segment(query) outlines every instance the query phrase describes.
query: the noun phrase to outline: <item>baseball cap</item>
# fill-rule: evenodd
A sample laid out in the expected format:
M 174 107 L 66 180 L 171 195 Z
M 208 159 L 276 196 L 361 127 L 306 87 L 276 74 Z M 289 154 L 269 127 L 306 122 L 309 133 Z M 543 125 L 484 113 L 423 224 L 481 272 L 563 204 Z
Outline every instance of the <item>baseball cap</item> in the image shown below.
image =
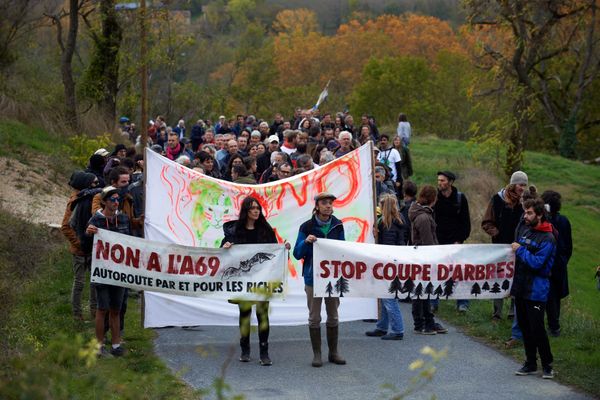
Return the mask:
M 93 153 L 96 155 L 100 155 L 104 157 L 108 156 L 110 153 L 104 148 L 100 148 Z
M 101 193 L 101 200 L 105 200 L 106 198 L 111 196 L 114 194 L 120 192 L 118 191 L 120 190 L 113 186 L 108 186 L 104 188 Z
M 279 137 L 276 135 L 272 135 L 268 137 L 268 143 L 276 142 L 279 143 Z

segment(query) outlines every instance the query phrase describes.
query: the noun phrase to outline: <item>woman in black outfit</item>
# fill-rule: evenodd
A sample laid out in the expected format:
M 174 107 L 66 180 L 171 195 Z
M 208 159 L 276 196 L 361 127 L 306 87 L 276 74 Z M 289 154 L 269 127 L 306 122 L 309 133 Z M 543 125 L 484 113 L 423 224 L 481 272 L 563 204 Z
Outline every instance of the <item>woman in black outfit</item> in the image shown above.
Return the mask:
M 248 196 L 243 201 L 241 205 L 239 219 L 235 221 L 230 221 L 223 226 L 225 236 L 220 247 L 227 249 L 236 244 L 278 243 L 275 233 L 263 214 L 259 202 L 255 198 Z M 269 310 L 269 301 L 236 301 L 240 311 L 239 320 L 241 355 L 239 361 L 244 362 L 250 362 L 250 318 L 253 304 L 256 304 L 256 313 L 259 325 L 260 364 L 264 366 L 272 365 L 268 352 L 269 322 L 268 314 Z M 290 245 L 286 241 L 285 246 L 289 251 Z

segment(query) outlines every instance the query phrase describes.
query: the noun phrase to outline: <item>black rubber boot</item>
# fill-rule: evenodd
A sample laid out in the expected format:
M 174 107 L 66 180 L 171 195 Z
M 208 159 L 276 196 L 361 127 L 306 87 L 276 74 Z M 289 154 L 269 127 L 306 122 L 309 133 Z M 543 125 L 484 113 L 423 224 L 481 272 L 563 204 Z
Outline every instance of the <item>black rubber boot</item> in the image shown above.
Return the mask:
M 242 336 L 240 339 L 241 355 L 239 359 L 239 361 L 244 362 L 249 362 L 250 360 L 250 349 L 249 336 Z
M 343 359 L 338 353 L 337 347 L 338 343 L 338 326 L 334 327 L 327 327 L 327 338 L 329 350 L 328 358 L 329 362 L 339 365 L 345 365 L 347 361 Z
M 263 342 L 259 343 L 260 349 L 260 364 L 263 366 L 271 366 L 272 362 L 269 356 L 268 351 L 268 344 L 267 342 L 261 343 Z
M 309 328 L 311 342 L 313 351 L 313 355 L 312 366 L 315 367 L 320 367 L 323 365 L 321 357 L 321 337 L 320 328 Z

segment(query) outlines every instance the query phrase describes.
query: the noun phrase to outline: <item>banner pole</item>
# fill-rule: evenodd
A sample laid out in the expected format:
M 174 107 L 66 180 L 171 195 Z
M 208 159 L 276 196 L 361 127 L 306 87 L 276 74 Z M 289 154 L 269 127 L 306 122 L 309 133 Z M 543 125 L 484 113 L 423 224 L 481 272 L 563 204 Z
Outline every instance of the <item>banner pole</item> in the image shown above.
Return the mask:
M 374 174 L 375 168 L 374 145 L 373 141 L 369 139 L 370 147 L 371 169 L 371 178 L 373 198 L 373 204 L 374 220 L 373 229 L 374 243 L 378 243 L 377 224 L 377 205 L 376 184 Z M 377 301 L 377 319 L 379 320 L 381 317 L 381 308 L 380 303 L 381 302 Z

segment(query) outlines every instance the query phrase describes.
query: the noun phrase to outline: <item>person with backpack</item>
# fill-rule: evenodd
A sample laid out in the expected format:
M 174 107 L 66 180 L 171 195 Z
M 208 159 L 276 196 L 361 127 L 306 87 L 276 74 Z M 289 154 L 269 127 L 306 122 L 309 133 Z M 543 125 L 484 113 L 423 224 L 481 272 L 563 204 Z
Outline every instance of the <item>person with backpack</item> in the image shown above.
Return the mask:
M 89 220 L 92 215 L 92 198 L 103 189 L 98 188 L 99 180 L 95 174 L 82 171 L 75 171 L 71 176 L 69 183 L 73 190 L 66 207 L 61 226 L 61 231 L 70 244 L 70 251 L 73 256 L 73 267 L 74 277 L 71 295 L 71 300 L 73 319 L 84 321 L 82 309 L 82 296 L 86 281 L 90 282 L 86 277 L 91 268 L 91 248 L 87 249 L 81 241 Z M 89 304 L 91 317 L 95 318 L 96 304 L 96 297 L 94 288 L 90 284 L 90 293 Z
M 379 218 L 377 228 L 377 244 L 395 246 L 402 246 L 406 245 L 406 236 L 407 226 L 400 213 L 396 196 L 392 193 L 381 194 L 380 201 L 381 217 Z M 375 330 L 368 331 L 364 334 L 371 337 L 381 337 L 382 340 L 402 340 L 404 335 L 404 329 L 402 316 L 397 298 L 387 298 L 383 299 L 378 299 L 381 315 L 377 322 Z
M 436 234 L 440 245 L 461 244 L 470 236 L 471 226 L 468 202 L 466 196 L 453 185 L 456 179 L 456 175 L 449 171 L 439 171 L 437 174 L 438 191 L 437 196 L 437 200 L 433 208 L 436 225 Z M 467 299 L 459 299 L 456 303 L 458 312 L 467 312 L 469 303 Z M 432 300 L 433 311 L 437 310 L 439 300 Z

